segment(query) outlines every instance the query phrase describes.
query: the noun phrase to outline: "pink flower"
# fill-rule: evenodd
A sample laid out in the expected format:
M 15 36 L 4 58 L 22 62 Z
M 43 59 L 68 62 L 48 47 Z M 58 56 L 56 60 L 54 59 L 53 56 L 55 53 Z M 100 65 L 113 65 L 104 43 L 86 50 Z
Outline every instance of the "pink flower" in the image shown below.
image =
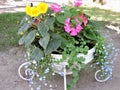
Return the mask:
M 76 28 L 71 28 L 70 36 L 71 35 L 72 36 L 76 36 L 78 34 L 76 30 L 74 29 Z
M 50 6 L 50 9 L 54 11 L 56 13 L 60 12 L 61 10 L 61 6 L 58 4 L 54 4 Z
M 81 18 L 84 24 L 84 26 L 86 26 L 88 22 L 84 14 L 80 15 L 82 16 L 79 15 L 79 18 Z
M 72 32 L 71 31 L 71 30 L 70 26 L 64 26 L 65 31 L 68 33 Z
M 74 16 L 74 20 L 77 22 L 77 26 L 76 24 L 75 28 L 71 27 L 70 22 L 70 18 L 67 18 L 65 21 L 65 27 L 64 25 L 65 32 L 69 33 L 71 36 L 75 36 L 83 29 L 81 25 L 80 26 L 80 21 L 76 18 Z
M 79 23 L 76 28 L 76 32 L 78 32 L 78 33 L 83 29 L 81 25 L 79 24 L 81 23 Z
M 67 18 L 65 21 L 65 25 L 68 26 L 70 23 L 70 18 Z
M 75 1 L 74 2 L 74 6 L 77 7 L 81 6 L 82 4 L 82 0 L 77 0 Z

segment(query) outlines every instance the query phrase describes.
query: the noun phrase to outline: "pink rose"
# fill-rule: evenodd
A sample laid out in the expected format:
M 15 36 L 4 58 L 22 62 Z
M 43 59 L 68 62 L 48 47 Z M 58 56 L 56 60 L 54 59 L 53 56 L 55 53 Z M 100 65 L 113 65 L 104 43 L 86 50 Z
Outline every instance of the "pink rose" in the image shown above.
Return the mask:
M 61 6 L 58 4 L 54 4 L 50 6 L 50 9 L 54 11 L 56 13 L 60 12 L 61 10 Z
M 81 6 L 82 4 L 82 0 L 77 0 L 75 1 L 74 2 L 74 6 L 77 7 Z

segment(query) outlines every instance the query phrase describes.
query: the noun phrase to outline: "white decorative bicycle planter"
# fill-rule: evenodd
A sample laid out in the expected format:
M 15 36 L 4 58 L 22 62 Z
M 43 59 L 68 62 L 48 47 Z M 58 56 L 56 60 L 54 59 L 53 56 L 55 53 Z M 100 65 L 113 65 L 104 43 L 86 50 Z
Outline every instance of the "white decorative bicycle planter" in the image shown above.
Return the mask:
M 92 62 L 92 60 L 94 57 L 95 48 L 91 48 L 93 49 L 90 49 L 86 55 L 80 53 L 76 56 L 78 57 L 82 57 L 81 56 L 85 58 L 84 64 L 88 64 L 91 60 Z M 62 69 L 64 66 L 68 64 L 66 59 L 66 62 L 62 62 L 58 64 L 54 63 L 53 66 L 54 64 L 54 69 L 56 73 L 63 72 Z M 62 55 L 54 54 L 52 54 L 52 56 L 55 60 L 59 60 L 62 59 Z M 68 75 L 72 74 L 72 71 L 71 70 L 67 70 L 66 75 Z M 69 58 L 69 57 L 68 56 L 68 58 Z M 80 67 L 79 66 L 79 68 L 80 68 Z
M 66 77 L 67 75 L 71 75 L 72 73 L 72 71 L 70 70 L 66 70 L 66 65 L 68 64 L 67 61 L 67 60 L 64 62 L 58 63 L 60 64 L 53 63 L 53 67 L 54 65 L 53 69 L 57 74 L 61 74 L 62 71 L 64 78 L 64 90 L 67 90 L 67 86 Z M 21 70 L 24 66 L 29 65 L 34 62 L 26 62 L 21 65 L 20 66 L 18 70 L 18 73 L 20 77 L 24 80 L 30 81 L 29 80 L 34 78 L 35 74 L 34 74 L 32 69 L 27 69 L 25 70 L 25 74 L 28 75 L 28 72 L 31 72 L 32 74 L 30 78 L 26 78 L 21 74 Z M 85 58 L 84 64 L 87 64 L 93 60 L 94 56 L 95 48 L 91 48 L 93 49 L 90 49 L 86 55 L 80 53 L 76 56 L 78 57 L 82 57 L 81 56 Z M 107 76 L 101 79 L 100 77 L 99 79 L 99 77 L 101 70 L 97 70 L 95 73 L 95 79 L 99 82 L 104 82 L 108 80 L 111 76 L 111 74 L 107 74 Z M 53 60 L 58 60 L 62 59 L 62 55 L 55 54 L 51 54 L 51 56 L 55 59 Z

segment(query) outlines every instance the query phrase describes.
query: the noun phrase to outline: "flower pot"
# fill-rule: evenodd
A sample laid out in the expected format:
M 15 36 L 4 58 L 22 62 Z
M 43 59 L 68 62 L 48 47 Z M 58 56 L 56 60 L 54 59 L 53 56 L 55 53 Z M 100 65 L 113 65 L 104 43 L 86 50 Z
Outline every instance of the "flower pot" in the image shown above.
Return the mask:
M 91 48 L 93 49 L 90 49 L 86 55 L 81 53 L 78 54 L 77 57 L 81 57 L 81 56 L 85 58 L 84 64 L 88 64 L 91 60 L 92 62 L 92 60 L 94 57 L 95 47 Z M 59 64 L 55 63 L 53 63 L 53 68 L 56 73 L 60 74 L 65 71 L 63 70 L 66 65 L 68 64 L 67 60 L 63 61 L 65 62 L 60 62 Z M 54 61 L 56 61 L 62 59 L 62 55 L 58 54 L 51 54 L 52 57 Z M 68 75 L 72 74 L 71 68 L 70 70 L 69 68 L 66 72 L 66 75 Z M 73 64 L 75 65 L 79 65 L 79 69 L 81 69 L 80 65 L 76 63 Z M 69 58 L 69 57 L 68 56 L 68 58 Z M 73 65 L 73 67 L 74 67 L 74 66 Z

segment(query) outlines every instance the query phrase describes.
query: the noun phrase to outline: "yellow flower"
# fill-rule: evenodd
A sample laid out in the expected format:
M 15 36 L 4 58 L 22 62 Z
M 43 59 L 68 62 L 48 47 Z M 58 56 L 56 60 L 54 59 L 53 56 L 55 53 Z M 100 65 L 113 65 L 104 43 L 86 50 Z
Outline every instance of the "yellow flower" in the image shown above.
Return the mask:
M 39 14 L 38 8 L 36 7 L 31 7 L 31 16 L 33 17 L 37 17 Z
M 43 14 L 47 12 L 48 8 L 48 4 L 42 2 L 40 3 L 39 3 L 37 7 L 39 11 L 40 14 Z
M 31 11 L 30 5 L 29 7 L 28 4 L 25 8 L 26 14 L 29 15 L 30 15 Z
M 37 17 L 39 15 L 39 11 L 37 7 L 31 7 L 27 5 L 25 9 L 27 15 L 31 16 L 32 17 Z

